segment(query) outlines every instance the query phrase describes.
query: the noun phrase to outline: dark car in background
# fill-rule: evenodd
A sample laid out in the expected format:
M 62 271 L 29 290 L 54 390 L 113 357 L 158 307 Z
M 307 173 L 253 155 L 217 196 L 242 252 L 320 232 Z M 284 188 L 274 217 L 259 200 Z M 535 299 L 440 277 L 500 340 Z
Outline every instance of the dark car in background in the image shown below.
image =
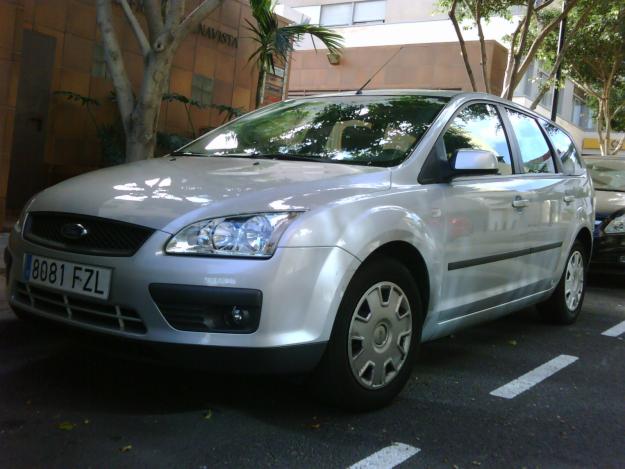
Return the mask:
M 586 164 L 594 183 L 596 202 L 596 208 L 594 236 L 595 240 L 591 265 L 591 270 L 597 272 L 625 274 L 625 157 L 585 157 Z

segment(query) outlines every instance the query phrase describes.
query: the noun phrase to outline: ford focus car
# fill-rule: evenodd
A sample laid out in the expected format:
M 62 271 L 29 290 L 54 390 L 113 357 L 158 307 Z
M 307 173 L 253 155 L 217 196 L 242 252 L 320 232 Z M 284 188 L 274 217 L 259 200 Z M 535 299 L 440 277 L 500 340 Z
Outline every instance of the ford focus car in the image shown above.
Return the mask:
M 71 179 L 41 192 L 29 202 L 11 234 L 8 251 L 10 304 L 19 316 L 35 316 L 83 330 L 148 346 L 162 344 L 215 354 L 205 362 L 230 370 L 309 372 L 311 386 L 333 402 L 360 410 L 386 404 L 405 386 L 420 343 L 537 303 L 547 318 L 566 325 L 575 321 L 581 311 L 594 222 L 591 181 L 570 137 L 560 128 L 516 104 L 483 94 L 394 90 L 317 96 L 281 102 L 246 115 L 206 134 L 170 156 L 100 170 Z
M 586 163 L 595 188 L 596 208 L 596 216 L 594 236 L 594 245 L 591 270 L 603 273 L 625 274 L 625 159 L 618 157 L 586 157 Z

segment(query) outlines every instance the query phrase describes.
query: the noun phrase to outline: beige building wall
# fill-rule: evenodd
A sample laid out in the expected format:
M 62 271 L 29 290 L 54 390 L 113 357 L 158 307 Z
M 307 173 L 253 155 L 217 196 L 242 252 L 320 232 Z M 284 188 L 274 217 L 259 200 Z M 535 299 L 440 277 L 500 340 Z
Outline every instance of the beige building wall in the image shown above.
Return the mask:
M 17 92 L 19 68 L 15 60 L 14 49 L 19 38 L 15 26 L 19 21 L 20 13 L 17 0 L 12 2 L 0 2 L 0 229 L 5 216 L 5 205 L 11 155 L 12 140 Z
M 55 46 L 50 92 L 61 90 L 71 91 L 100 100 L 102 105 L 95 109 L 96 121 L 109 124 L 119 118 L 116 108 L 109 98 L 112 87 L 111 80 L 93 73 L 95 47 L 99 42 L 99 33 L 96 24 L 95 0 L 0 0 L 0 228 L 4 220 L 8 185 L 21 183 L 9 179 L 17 97 L 20 83 L 20 66 L 22 59 L 22 34 L 27 29 L 54 38 Z M 238 48 L 196 33 L 190 35 L 181 46 L 175 58 L 170 77 L 170 91 L 191 97 L 193 75 L 197 74 L 213 79 L 212 103 L 237 107 L 247 111 L 253 107 L 258 72 L 247 60 L 256 47 L 247 28 L 246 20 L 253 21 L 248 0 L 228 0 L 203 22 L 205 26 L 214 28 L 238 39 Z M 48 115 L 42 119 L 45 133 L 44 168 L 33 167 L 33 171 L 43 171 L 44 187 L 67 177 L 99 167 L 103 163 L 94 126 L 81 106 L 62 97 L 51 95 Z M 120 8 L 114 6 L 115 26 L 120 38 L 128 74 L 134 88 L 138 90 L 142 79 L 143 61 L 137 42 Z M 190 131 L 184 106 L 179 102 L 163 104 L 158 129 L 168 132 L 188 135 Z M 225 116 L 214 109 L 192 109 L 193 120 L 197 129 L 217 126 L 223 122 Z M 198 0 L 188 0 L 189 11 L 197 5 Z M 144 18 L 139 17 L 145 28 Z
M 447 19 L 447 14 L 438 14 L 436 11 L 436 0 L 387 0 L 385 23 L 396 23 L 422 21 L 426 21 L 438 19 Z M 280 0 L 278 3 L 286 5 L 291 8 L 312 7 L 317 7 L 322 5 L 346 3 L 350 3 L 354 0 Z M 312 18 L 313 22 L 318 21 L 318 18 Z
M 429 44 L 406 44 L 403 49 L 368 85 L 367 89 L 384 89 L 391 88 L 471 90 L 470 82 L 457 43 L 433 43 Z M 345 49 L 338 65 L 331 65 L 324 51 L 302 50 L 293 53 L 289 89 L 290 96 L 335 91 L 357 90 L 387 60 L 398 50 L 400 46 L 379 46 L 375 47 L 357 47 Z M 504 72 L 507 50 L 496 41 L 487 41 L 488 79 L 491 84 L 493 93 L 499 94 Z M 467 48 L 480 90 L 484 90 L 481 74 L 479 42 L 468 42 Z

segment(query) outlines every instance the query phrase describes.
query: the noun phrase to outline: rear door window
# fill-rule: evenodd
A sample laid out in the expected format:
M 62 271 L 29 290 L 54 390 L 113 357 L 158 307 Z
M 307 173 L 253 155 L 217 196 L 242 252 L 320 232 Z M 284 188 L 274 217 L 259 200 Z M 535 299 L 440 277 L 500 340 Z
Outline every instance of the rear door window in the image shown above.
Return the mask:
M 507 109 L 508 116 L 511 122 L 520 150 L 521 161 L 524 173 L 555 173 L 556 171 L 550 148 L 539 125 L 535 119 L 529 116 L 513 110 Z
M 557 127 L 547 122 L 542 122 L 543 126 L 549 137 L 556 152 L 556 156 L 560 159 L 565 174 L 570 175 L 577 175 L 582 174 L 584 168 L 579 154 L 574 144 L 568 135 Z

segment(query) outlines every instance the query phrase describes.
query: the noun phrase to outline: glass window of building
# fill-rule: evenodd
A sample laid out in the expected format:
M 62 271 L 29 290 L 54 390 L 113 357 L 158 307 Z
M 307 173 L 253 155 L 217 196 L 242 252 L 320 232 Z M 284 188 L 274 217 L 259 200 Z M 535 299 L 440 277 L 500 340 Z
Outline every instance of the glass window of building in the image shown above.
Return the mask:
M 540 102 L 544 107 L 551 108 L 552 103 L 553 99 L 553 87 L 549 84 L 549 89 L 542 97 Z M 540 92 L 546 84 L 548 78 L 548 74 L 542 71 L 538 72 L 538 92 Z
M 573 97 L 573 102 L 572 115 L 571 120 L 575 125 L 584 129 L 589 130 L 594 127 L 593 120 L 592 111 L 586 103 L 586 99 L 580 92 L 576 92 Z
M 382 23 L 385 18 L 386 0 L 371 0 L 359 2 L 322 5 L 321 9 L 320 24 L 324 26 L 344 26 L 353 24 Z
M 488 150 L 496 155 L 499 163 L 499 174 L 513 174 L 508 141 L 499 114 L 495 107 L 487 104 L 474 104 L 463 109 L 453 120 L 450 126 L 443 136 L 444 146 L 449 161 L 459 149 L 467 149 Z
M 377 0 L 375 1 L 370 1 L 358 2 L 354 4 L 353 23 L 380 23 L 384 21 L 385 18 L 386 0 Z
M 519 146 L 523 167 L 525 173 L 555 173 L 555 166 L 549 146 L 538 124 L 535 119 L 527 115 L 508 109 L 507 111 Z
M 284 78 L 285 74 L 285 69 L 277 66 L 276 66 L 268 72 L 270 73 L 270 74 L 280 78 Z
M 530 97 L 533 96 L 534 73 L 535 71 L 535 62 L 531 62 L 524 76 L 523 81 L 523 88 L 522 93 L 526 96 Z
M 349 3 L 342 4 L 322 5 L 321 10 L 320 24 L 324 26 L 342 26 L 351 24 L 352 18 L 353 4 Z
M 192 99 L 200 103 L 201 105 L 206 106 L 210 105 L 212 103 L 213 81 L 212 79 L 198 74 L 194 74 L 192 80 Z
M 557 115 L 562 115 L 563 108 L 563 104 L 565 99 L 565 89 L 563 86 L 559 88 L 558 102 L 557 105 Z
M 99 43 L 95 43 L 93 49 L 93 58 L 92 62 L 91 75 L 94 77 L 105 78 L 109 77 L 105 59 L 105 54 L 104 47 Z

